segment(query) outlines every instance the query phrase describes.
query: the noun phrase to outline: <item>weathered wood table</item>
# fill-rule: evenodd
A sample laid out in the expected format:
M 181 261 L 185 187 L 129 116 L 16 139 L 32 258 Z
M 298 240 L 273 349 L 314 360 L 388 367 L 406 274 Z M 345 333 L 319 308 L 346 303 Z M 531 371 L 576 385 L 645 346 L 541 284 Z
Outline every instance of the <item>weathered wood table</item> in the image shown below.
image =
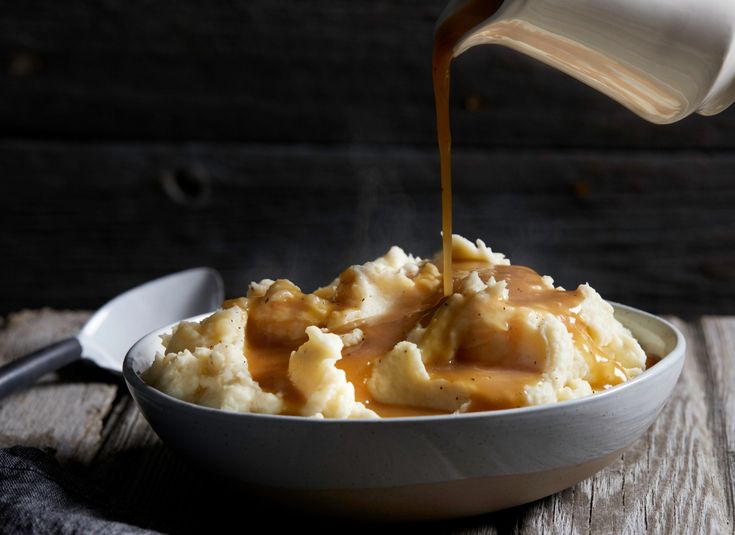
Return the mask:
M 733 505 L 735 462 L 735 317 L 712 316 L 689 322 L 673 319 L 688 339 L 688 357 L 674 395 L 651 429 L 613 464 L 590 479 L 551 497 L 520 507 L 485 516 L 421 525 L 423 531 L 475 533 L 732 533 L 735 519 Z M 221 524 L 246 529 L 260 517 L 276 528 L 303 522 L 318 522 L 321 528 L 346 529 L 346 524 L 288 514 L 256 501 L 246 501 L 207 480 L 169 451 L 157 438 L 138 411 L 122 382 L 106 373 L 81 364 L 74 365 L 30 389 L 0 401 L 0 446 L 29 445 L 49 451 L 76 480 L 103 487 L 112 494 L 119 510 L 125 512 L 118 520 L 164 532 L 202 532 L 215 515 Z M 7 361 L 63 336 L 74 333 L 89 315 L 85 312 L 26 311 L 9 316 L 0 332 L 0 362 Z

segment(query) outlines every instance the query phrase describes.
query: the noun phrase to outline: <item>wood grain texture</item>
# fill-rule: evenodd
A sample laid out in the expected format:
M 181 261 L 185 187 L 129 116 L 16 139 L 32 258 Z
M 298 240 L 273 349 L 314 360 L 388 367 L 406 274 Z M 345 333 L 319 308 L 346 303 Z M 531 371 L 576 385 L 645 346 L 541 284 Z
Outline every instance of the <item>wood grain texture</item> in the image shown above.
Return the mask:
M 493 534 L 723 533 L 733 532 L 732 477 L 732 357 L 735 350 L 735 318 L 709 317 L 693 322 L 674 321 L 687 337 L 688 354 L 680 380 L 669 402 L 648 432 L 616 461 L 590 479 L 543 500 L 490 515 L 408 526 L 426 533 Z M 59 421 L 37 418 L 30 412 L 9 415 L 0 401 L 0 428 L 5 432 L 11 418 L 17 419 L 12 428 L 17 443 L 30 443 L 22 429 L 55 437 L 56 455 L 68 464 L 89 464 L 89 468 L 78 468 L 91 482 L 113 489 L 113 498 L 133 524 L 172 533 L 196 533 L 208 528 L 211 520 L 203 511 L 218 510 L 222 528 L 244 518 L 270 520 L 279 514 L 284 526 L 296 528 L 307 522 L 317 522 L 328 532 L 374 532 L 375 527 L 284 512 L 251 496 L 244 500 L 240 490 L 219 481 L 212 481 L 165 447 L 147 425 L 122 385 L 95 383 L 86 386 L 102 397 L 79 403 L 57 388 L 55 402 L 68 415 Z M 28 312 L 11 318 L 0 334 L 0 355 L 9 355 L 6 348 L 21 332 L 31 346 L 65 334 L 87 314 L 55 311 Z M 61 429 L 74 424 L 103 430 L 82 440 Z M 27 391 L 29 402 L 42 411 L 43 388 L 39 387 Z M 380 526 L 385 532 L 406 531 L 407 526 Z M 102 393 L 117 390 L 112 408 Z M 196 493 L 196 507 L 181 506 L 192 502 L 192 493 Z M 95 402 L 109 410 L 92 410 Z M 200 491 L 217 487 L 220 493 Z
M 734 500 L 735 490 L 735 436 L 735 318 L 705 317 L 702 321 L 702 328 L 705 338 L 711 377 L 709 386 L 712 390 L 712 395 L 717 401 L 712 410 L 711 418 L 720 438 L 718 446 L 719 458 L 719 471 L 729 483 L 727 497 L 730 509 L 735 510 Z
M 50 449 L 62 460 L 89 463 L 96 454 L 102 434 L 102 422 L 111 408 L 116 390 L 115 386 L 70 379 L 69 375 L 60 378 L 58 374 L 52 374 L 30 389 L 15 393 L 0 401 L 0 447 L 18 444 Z M 89 314 L 85 312 L 57 312 L 49 310 L 42 310 L 38 312 L 24 312 L 10 316 L 5 327 L 0 332 L 0 362 L 6 362 L 55 341 L 76 333 Z
M 0 25 L 0 136 L 8 138 L 210 140 L 258 142 L 413 144 L 434 146 L 434 134 L 430 61 L 434 23 L 447 1 L 406 0 L 401 2 L 367 0 L 276 3 L 266 0 L 205 2 L 190 0 L 175 3 L 145 0 L 70 1 L 28 0 L 5 3 Z M 734 146 L 735 111 L 712 118 L 692 117 L 676 125 L 662 127 L 647 124 L 617 104 L 567 76 L 506 48 L 488 46 L 471 50 L 455 61 L 452 110 L 456 144 L 488 147 L 696 147 L 721 148 Z
M 82 311 L 58 311 L 50 309 L 33 310 L 27 310 L 10 314 L 5 321 L 0 322 L 0 348 L 0 365 L 41 348 L 54 342 L 77 333 L 90 316 L 90 312 Z
M 35 144 L 0 142 L 0 161 L 5 176 L 0 201 L 0 248 L 4 255 L 0 275 L 7 282 L 0 296 L 0 312 L 40 306 L 95 308 L 114 295 L 148 279 L 183 268 L 207 263 L 223 272 L 229 296 L 242 295 L 249 281 L 286 276 L 307 290 L 326 283 L 347 265 L 376 257 L 396 243 L 421 256 L 431 256 L 440 246 L 438 166 L 435 150 L 306 147 L 247 145 Z M 455 151 L 455 230 L 469 238 L 479 237 L 517 262 L 551 275 L 566 288 L 588 281 L 607 298 L 663 314 L 735 313 L 735 153 L 720 153 L 704 158 L 693 152 L 672 154 L 577 151 Z
M 722 384 L 726 379 L 713 373 L 713 364 L 725 355 L 713 355 L 707 348 L 709 337 L 704 335 L 699 324 L 675 321 L 686 337 L 688 346 L 687 359 L 678 385 L 664 412 L 654 423 L 649 434 L 652 443 L 646 461 L 647 486 L 650 491 L 645 495 L 646 527 L 657 533 L 684 533 L 695 527 L 702 533 L 725 533 L 732 530 L 733 511 L 729 496 L 732 477 L 726 472 L 722 457 L 722 428 L 713 417 L 724 400 L 712 390 L 712 386 Z

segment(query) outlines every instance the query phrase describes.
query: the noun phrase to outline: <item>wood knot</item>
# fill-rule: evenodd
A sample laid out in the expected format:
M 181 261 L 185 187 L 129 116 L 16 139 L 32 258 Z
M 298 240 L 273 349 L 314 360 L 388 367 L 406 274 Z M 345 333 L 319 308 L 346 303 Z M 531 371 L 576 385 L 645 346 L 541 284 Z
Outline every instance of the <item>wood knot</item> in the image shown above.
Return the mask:
M 42 61 L 38 55 L 34 53 L 26 51 L 13 53 L 10 56 L 7 63 L 7 71 L 9 75 L 18 78 L 29 77 L 37 73 L 40 69 L 42 65 Z
M 211 197 L 211 182 L 209 174 L 206 170 L 200 166 L 189 166 L 165 171 L 160 175 L 160 183 L 164 192 L 170 200 L 177 204 L 185 205 L 193 207 L 201 207 L 209 204 Z
M 479 95 L 471 94 L 466 96 L 464 100 L 464 106 L 467 111 L 472 112 L 476 112 L 481 110 L 484 106 L 483 99 Z
M 586 199 L 590 196 L 591 192 L 591 186 L 589 182 L 585 181 L 577 181 L 572 184 L 570 189 L 573 196 L 577 199 L 581 200 Z

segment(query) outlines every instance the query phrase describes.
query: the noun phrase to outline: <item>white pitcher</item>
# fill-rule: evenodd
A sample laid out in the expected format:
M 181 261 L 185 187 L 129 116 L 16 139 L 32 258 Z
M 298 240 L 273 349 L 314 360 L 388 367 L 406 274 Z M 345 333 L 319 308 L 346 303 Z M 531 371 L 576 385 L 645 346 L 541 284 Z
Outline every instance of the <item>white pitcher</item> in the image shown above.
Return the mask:
M 672 123 L 694 112 L 709 116 L 722 111 L 735 100 L 735 0 L 505 0 L 494 14 L 465 34 L 454 46 L 454 57 L 471 47 L 482 44 L 500 44 L 531 56 L 584 82 L 619 102 L 640 116 L 654 123 Z M 477 0 L 453 0 L 442 15 L 439 24 L 459 8 Z

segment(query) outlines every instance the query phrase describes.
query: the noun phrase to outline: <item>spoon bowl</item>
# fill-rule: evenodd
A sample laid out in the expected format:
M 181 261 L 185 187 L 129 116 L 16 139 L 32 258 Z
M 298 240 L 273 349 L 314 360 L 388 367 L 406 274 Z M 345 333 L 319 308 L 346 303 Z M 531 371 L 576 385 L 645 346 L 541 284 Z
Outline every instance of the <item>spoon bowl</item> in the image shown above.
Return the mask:
M 200 267 L 174 273 L 145 283 L 117 296 L 95 312 L 83 327 L 78 336 L 83 349 L 82 356 L 93 361 L 97 365 L 118 374 L 122 372 L 122 361 L 127 351 L 133 343 L 150 330 L 152 325 L 164 326 L 192 315 L 214 310 L 221 305 L 224 298 L 224 290 L 222 281 L 217 271 L 210 268 Z
M 86 359 L 107 370 L 117 374 L 121 374 L 124 355 L 131 345 L 155 325 L 162 326 L 192 315 L 214 310 L 222 303 L 224 296 L 223 284 L 219 273 L 211 268 L 201 267 L 174 273 L 148 282 L 119 295 L 100 308 L 84 325 L 79 334 L 42 348 L 0 367 L 0 399 L 20 388 L 30 385 L 44 375 L 82 358 Z

